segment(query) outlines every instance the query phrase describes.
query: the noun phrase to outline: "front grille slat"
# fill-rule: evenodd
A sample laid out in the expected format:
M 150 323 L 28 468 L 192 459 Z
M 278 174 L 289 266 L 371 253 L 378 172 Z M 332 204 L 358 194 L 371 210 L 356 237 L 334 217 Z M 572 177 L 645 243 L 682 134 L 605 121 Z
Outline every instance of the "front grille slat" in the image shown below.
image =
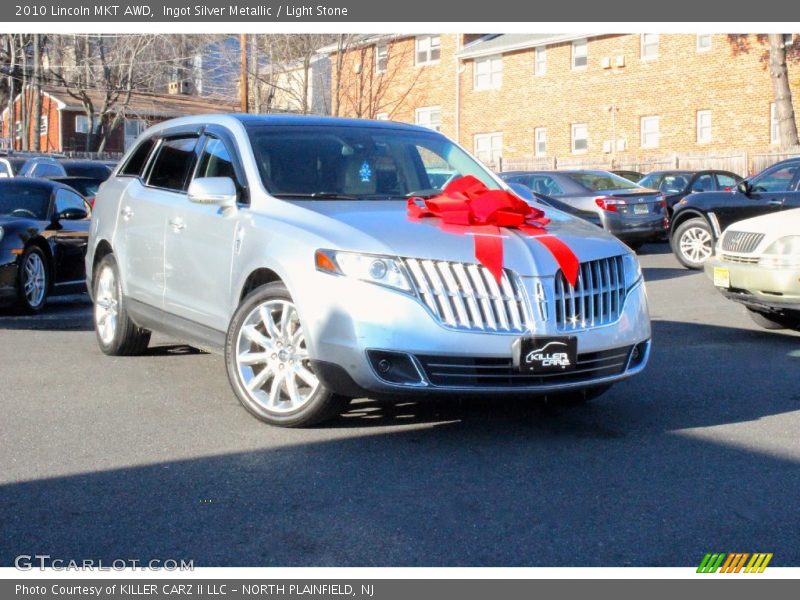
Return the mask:
M 752 253 L 758 246 L 764 238 L 765 234 L 760 233 L 736 231 L 727 231 L 723 237 L 722 244 L 722 250 L 727 252 L 740 253 Z
M 572 331 L 589 327 L 601 326 L 614 322 L 620 317 L 625 297 L 624 267 L 621 256 L 587 262 L 581 264 L 577 281 L 574 287 L 569 284 L 561 271 L 557 273 L 555 282 L 556 324 L 559 331 Z
M 451 299 L 451 303 L 458 318 L 458 325 L 468 327 L 470 323 L 465 303 L 461 291 L 452 271 L 449 263 L 441 261 L 436 264 L 446 286 Z

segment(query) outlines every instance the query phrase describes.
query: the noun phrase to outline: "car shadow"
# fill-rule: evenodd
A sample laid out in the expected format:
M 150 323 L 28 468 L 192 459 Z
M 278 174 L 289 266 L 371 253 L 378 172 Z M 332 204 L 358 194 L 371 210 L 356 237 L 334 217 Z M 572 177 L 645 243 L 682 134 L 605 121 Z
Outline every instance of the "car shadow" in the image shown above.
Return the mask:
M 701 274 L 702 272 L 684 268 L 664 267 L 646 267 L 642 269 L 643 277 L 646 282 L 650 282 L 666 280 L 693 275 Z
M 663 242 L 659 242 L 644 244 L 636 251 L 637 255 L 662 255 L 671 254 L 672 252 L 669 242 L 665 241 Z
M 65 296 L 60 296 L 48 298 L 46 305 L 40 313 L 31 315 L 22 312 L 12 307 L 6 307 L 0 308 L 0 329 L 13 330 L 75 331 L 89 331 L 93 329 L 92 306 L 88 293 Z

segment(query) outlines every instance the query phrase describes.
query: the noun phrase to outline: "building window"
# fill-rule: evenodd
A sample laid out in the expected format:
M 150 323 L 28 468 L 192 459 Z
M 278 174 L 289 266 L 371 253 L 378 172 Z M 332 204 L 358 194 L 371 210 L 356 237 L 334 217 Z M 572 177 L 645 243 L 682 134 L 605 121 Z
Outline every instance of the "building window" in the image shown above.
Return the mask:
M 780 144 L 780 132 L 778 124 L 777 112 L 777 108 L 776 103 L 770 103 L 770 144 Z
M 787 34 L 783 34 L 783 40 L 784 46 L 791 46 L 793 43 L 793 36 L 794 34 L 789 33 Z
M 547 58 L 546 47 L 537 47 L 535 50 L 535 62 L 534 69 L 535 75 L 540 76 L 545 75 L 547 70 Z
M 47 135 L 48 133 L 48 118 L 47 116 L 43 116 L 41 117 L 40 118 L 40 135 Z
M 89 118 L 85 115 L 78 115 L 75 119 L 75 133 L 89 134 Z M 93 117 L 92 121 L 93 123 L 93 129 L 96 134 L 100 130 L 100 119 L 97 117 Z
M 416 65 L 422 65 L 439 62 L 440 57 L 440 35 L 429 35 L 427 36 L 421 36 L 416 38 Z
M 546 128 L 535 128 L 535 146 L 534 150 L 536 156 L 545 156 L 547 153 L 547 132 Z
M 380 112 L 376 114 L 375 119 L 377 120 L 384 121 L 388 121 L 389 119 L 389 114 L 386 112 Z
M 495 56 L 476 60 L 474 61 L 474 90 L 499 89 L 502 83 L 502 56 Z
M 437 131 L 441 131 L 441 108 L 437 106 L 433 107 L 424 107 L 415 110 L 415 124 L 423 126 Z
M 702 144 L 708 143 L 712 141 L 712 120 L 711 111 L 707 110 L 697 111 L 697 143 Z
M 501 160 L 502 154 L 503 138 L 502 133 L 478 134 L 474 136 L 474 151 L 477 158 L 486 164 L 498 167 Z
M 641 34 L 641 60 L 652 60 L 658 58 L 659 54 L 659 34 L 654 34 Z
M 586 152 L 588 148 L 588 125 L 585 123 L 580 123 L 576 124 L 572 124 L 571 131 L 571 147 L 573 153 L 579 153 Z
M 647 116 L 641 118 L 641 148 L 656 148 L 659 146 L 660 130 L 660 118 L 657 116 Z
M 572 41 L 572 69 L 581 69 L 586 68 L 588 61 L 588 44 L 587 39 Z
M 388 62 L 388 45 L 386 44 L 375 45 L 375 71 L 378 73 L 382 73 L 387 70 Z
M 698 52 L 707 51 L 711 49 L 712 39 L 712 34 L 697 34 L 696 48 Z
M 22 125 L 21 121 L 16 121 L 15 124 L 15 137 L 18 139 L 22 137 Z

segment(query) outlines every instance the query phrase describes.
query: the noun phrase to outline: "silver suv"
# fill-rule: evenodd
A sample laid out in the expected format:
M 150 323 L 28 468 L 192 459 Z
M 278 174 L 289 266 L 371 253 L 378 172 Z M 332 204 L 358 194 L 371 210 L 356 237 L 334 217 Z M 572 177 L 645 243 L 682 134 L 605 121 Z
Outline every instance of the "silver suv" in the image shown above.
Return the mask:
M 590 398 L 646 367 L 651 329 L 639 262 L 626 246 L 596 227 L 547 207 L 547 233 L 569 246 L 581 263 L 568 280 L 546 245 L 516 228 L 502 228 L 503 270 L 495 276 L 475 255 L 477 231 L 442 226 L 438 219 L 410 219 L 408 198 L 437 196 L 446 182 L 435 174 L 451 173 L 448 181 L 472 175 L 488 190 L 507 190 L 507 186 L 456 144 L 430 129 L 395 123 L 313 117 L 220 115 L 175 119 L 147 130 L 101 190 L 95 206 L 86 262 L 99 346 L 108 355 L 132 355 L 145 351 L 152 331 L 159 331 L 200 347 L 223 352 L 232 388 L 246 409 L 263 421 L 282 426 L 305 426 L 337 415 L 351 398 L 409 399 L 422 396 L 488 394 Z

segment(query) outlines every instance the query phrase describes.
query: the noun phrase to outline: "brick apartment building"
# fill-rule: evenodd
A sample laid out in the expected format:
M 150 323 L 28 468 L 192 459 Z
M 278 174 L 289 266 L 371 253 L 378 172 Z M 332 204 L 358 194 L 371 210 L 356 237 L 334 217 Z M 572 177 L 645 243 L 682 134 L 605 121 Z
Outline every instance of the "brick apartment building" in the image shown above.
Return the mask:
M 772 153 L 778 146 L 772 87 L 766 60 L 768 49 L 766 36 L 713 34 L 623 34 L 594 36 L 529 34 L 474 35 L 435 34 L 414 36 L 361 36 L 340 57 L 336 48 L 322 49 L 332 55 L 332 102 L 341 115 L 391 119 L 427 125 L 442 131 L 494 166 L 527 168 L 576 165 L 637 168 L 644 170 L 674 166 L 677 159 L 682 166 L 725 166 L 744 173 L 758 166 L 755 157 Z M 786 35 L 790 82 L 795 99 L 800 98 L 800 39 Z
M 179 93 L 161 94 L 134 92 L 124 109 L 126 115 L 109 135 L 103 152 L 114 154 L 122 153 L 146 127 L 170 118 L 195 114 L 229 112 L 236 111 L 236 98 L 230 98 L 225 101 Z M 82 152 L 86 150 L 86 140 L 89 129 L 88 117 L 80 101 L 69 94 L 66 89 L 54 86 L 43 86 L 42 91 L 42 104 L 41 119 L 37 128 L 32 121 L 29 125 L 29 148 L 33 148 L 33 142 L 38 130 L 41 152 Z M 8 106 L 2 112 L 2 136 L 6 147 L 22 150 L 23 125 L 20 121 L 22 94 L 16 97 L 14 105 L 15 118 L 10 120 Z M 102 107 L 104 94 L 98 91 L 88 91 L 94 107 Z M 33 94 L 27 91 L 24 96 L 31 115 Z M 96 133 L 100 124 L 97 120 L 94 125 Z

